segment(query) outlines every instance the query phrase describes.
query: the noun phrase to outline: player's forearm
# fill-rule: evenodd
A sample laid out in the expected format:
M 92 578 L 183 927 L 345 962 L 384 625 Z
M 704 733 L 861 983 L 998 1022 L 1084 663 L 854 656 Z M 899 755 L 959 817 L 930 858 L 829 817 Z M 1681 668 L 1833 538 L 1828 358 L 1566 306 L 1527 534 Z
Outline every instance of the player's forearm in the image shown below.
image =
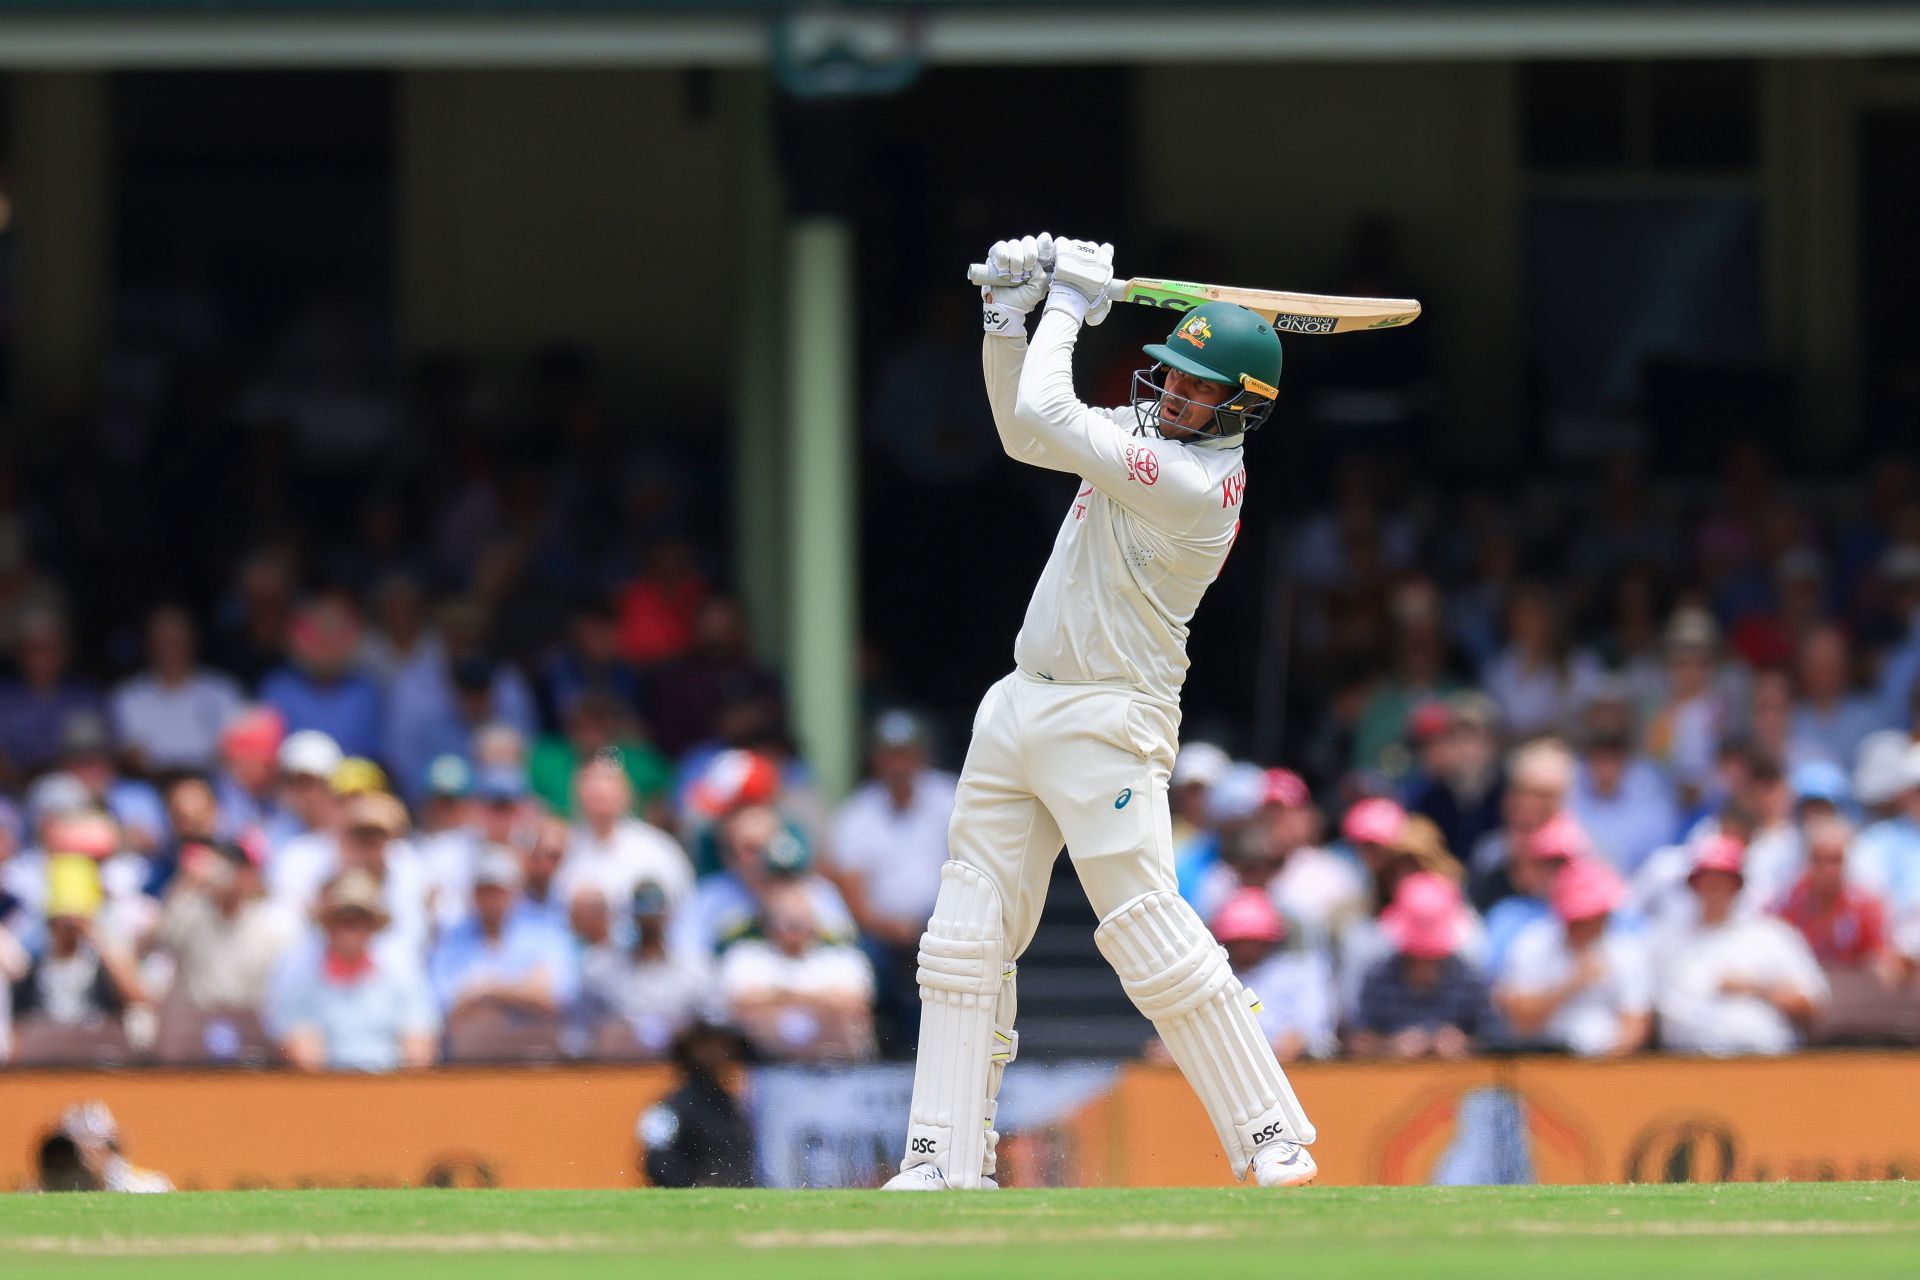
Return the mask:
M 1016 425 L 1015 412 L 1018 385 L 1027 353 L 1026 336 L 1003 336 L 989 334 L 983 337 L 982 358 L 983 373 L 991 412 L 1004 450 L 1018 460 L 1031 439 Z
M 1081 325 L 1072 316 L 1052 308 L 1042 315 L 1020 372 L 1013 414 L 1016 429 L 1037 447 L 1023 459 L 1055 470 L 1074 470 L 1075 451 L 1071 448 L 1081 416 L 1088 412 L 1073 390 L 1072 357 Z

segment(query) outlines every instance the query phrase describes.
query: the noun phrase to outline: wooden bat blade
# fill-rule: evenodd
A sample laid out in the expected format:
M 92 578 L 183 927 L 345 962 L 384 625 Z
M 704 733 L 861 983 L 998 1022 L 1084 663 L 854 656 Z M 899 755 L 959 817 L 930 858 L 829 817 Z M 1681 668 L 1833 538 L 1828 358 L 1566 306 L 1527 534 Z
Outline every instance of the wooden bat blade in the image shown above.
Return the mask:
M 1421 305 L 1417 300 L 1334 296 L 1262 290 L 1171 280 L 1139 278 L 1115 283 L 1120 301 L 1185 312 L 1205 302 L 1222 301 L 1240 304 L 1265 317 L 1281 334 L 1333 334 L 1402 327 L 1420 317 Z

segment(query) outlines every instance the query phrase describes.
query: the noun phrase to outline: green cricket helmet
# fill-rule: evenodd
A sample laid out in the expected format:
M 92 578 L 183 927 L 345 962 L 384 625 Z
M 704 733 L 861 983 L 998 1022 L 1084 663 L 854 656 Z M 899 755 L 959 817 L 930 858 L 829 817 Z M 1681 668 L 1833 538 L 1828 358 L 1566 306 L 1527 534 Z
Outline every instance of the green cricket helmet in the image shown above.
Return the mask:
M 1161 429 L 1164 408 L 1171 406 L 1176 420 L 1193 401 L 1165 391 L 1166 370 L 1172 368 L 1197 378 L 1237 388 L 1234 394 L 1213 409 L 1212 417 L 1199 433 L 1223 438 L 1254 430 L 1264 423 L 1274 407 L 1282 366 L 1282 345 L 1272 326 L 1250 309 L 1228 302 L 1209 302 L 1187 311 L 1165 341 L 1142 348 L 1157 364 L 1134 374 L 1134 403 L 1140 431 Z

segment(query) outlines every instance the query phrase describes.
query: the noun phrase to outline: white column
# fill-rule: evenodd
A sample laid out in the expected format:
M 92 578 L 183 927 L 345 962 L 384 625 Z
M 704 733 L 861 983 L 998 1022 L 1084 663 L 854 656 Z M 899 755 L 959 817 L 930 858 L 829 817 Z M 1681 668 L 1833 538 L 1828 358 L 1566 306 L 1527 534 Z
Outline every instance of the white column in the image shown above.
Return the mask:
M 787 372 L 789 423 L 787 490 L 788 675 L 796 728 L 826 796 L 837 799 L 849 790 L 855 776 L 856 711 L 857 571 L 854 540 L 857 512 L 851 227 L 839 217 L 811 216 L 795 221 L 788 235 Z

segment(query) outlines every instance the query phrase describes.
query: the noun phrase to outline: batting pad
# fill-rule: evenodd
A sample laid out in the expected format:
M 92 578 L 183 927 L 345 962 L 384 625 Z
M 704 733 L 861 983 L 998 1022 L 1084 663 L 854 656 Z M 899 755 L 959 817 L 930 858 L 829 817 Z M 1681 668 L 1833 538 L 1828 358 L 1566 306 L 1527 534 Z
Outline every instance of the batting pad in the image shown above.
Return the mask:
M 1244 1178 L 1257 1148 L 1276 1138 L 1311 1144 L 1316 1136 L 1256 1019 L 1257 999 L 1234 977 L 1224 954 L 1190 905 L 1171 891 L 1155 891 L 1128 901 L 1103 920 L 1095 932 L 1096 943 L 1140 1011 L 1148 1017 L 1205 1108 L 1238 1177 Z
M 991 1121 L 989 1080 L 997 1084 L 999 1072 L 992 1069 L 996 1056 L 1003 1068 L 1013 1049 L 1011 1034 L 998 1035 L 994 1018 L 1010 968 L 999 895 L 989 879 L 968 864 L 946 861 L 933 915 L 921 939 L 917 977 L 923 1005 L 907 1147 L 902 1170 L 927 1163 L 938 1166 L 952 1188 L 980 1187 Z

